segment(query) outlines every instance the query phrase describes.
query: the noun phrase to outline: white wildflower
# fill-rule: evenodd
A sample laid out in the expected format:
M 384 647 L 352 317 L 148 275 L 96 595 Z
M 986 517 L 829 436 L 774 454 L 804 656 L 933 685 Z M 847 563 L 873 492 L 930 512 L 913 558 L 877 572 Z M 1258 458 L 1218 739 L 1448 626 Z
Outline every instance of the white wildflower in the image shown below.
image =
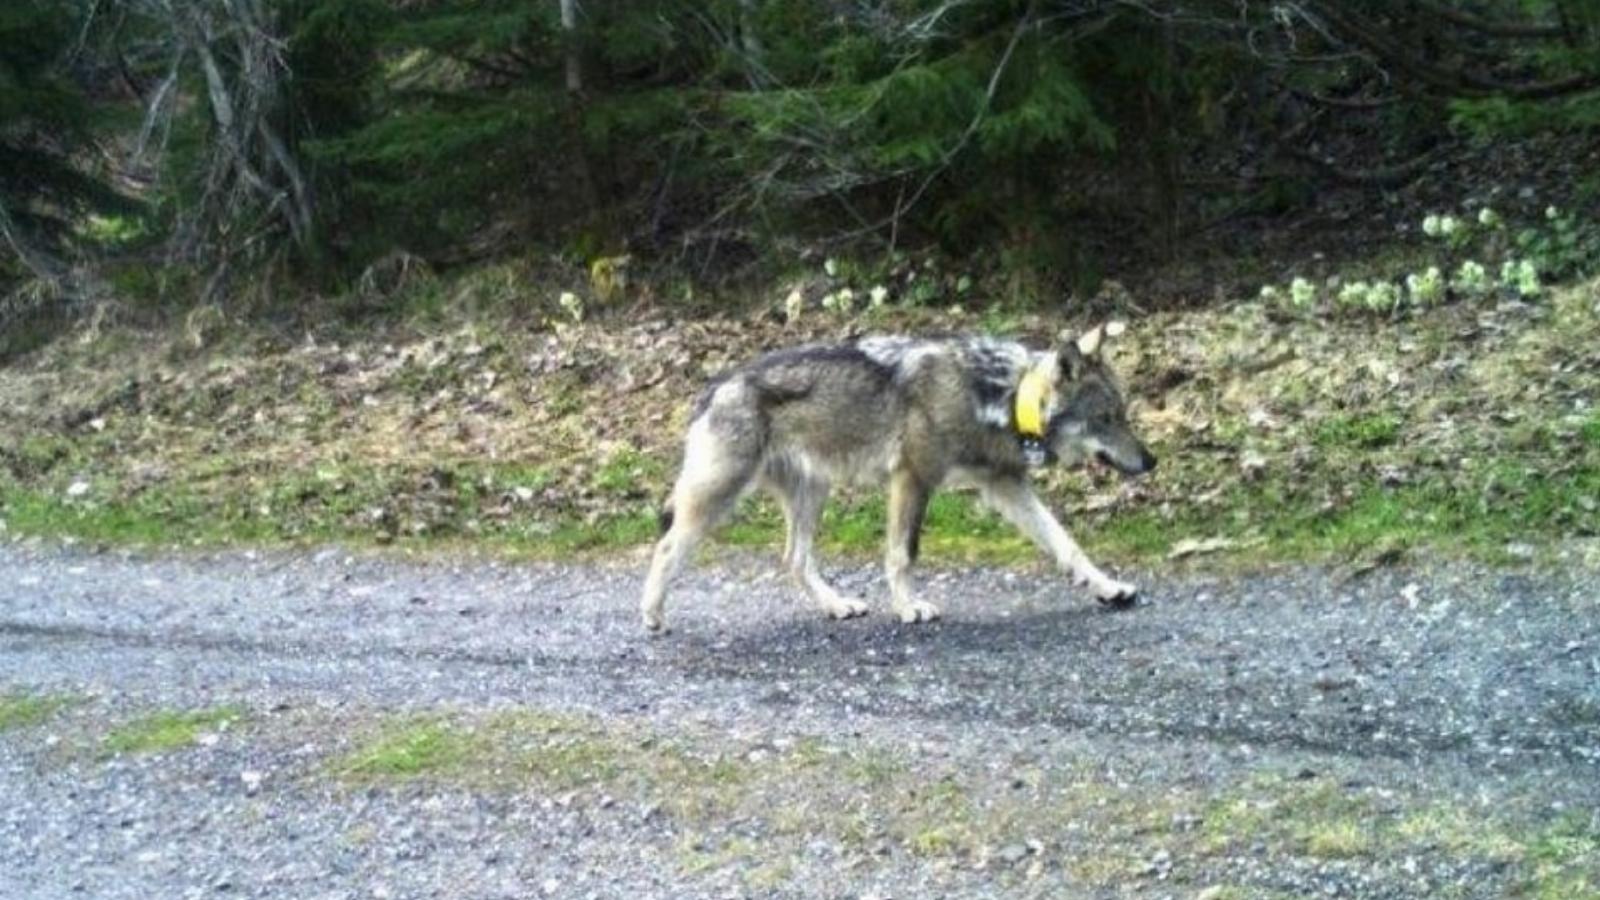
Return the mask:
M 1495 210 L 1490 207 L 1485 207 L 1478 212 L 1478 220 L 1479 224 L 1487 228 L 1492 228 L 1496 227 L 1500 224 L 1501 220 Z
M 1265 302 L 1272 303 L 1276 302 L 1280 296 L 1278 289 L 1272 285 L 1265 285 L 1260 290 L 1259 295 L 1259 299 Z
M 558 296 L 558 306 L 575 322 L 581 322 L 585 313 L 583 301 L 575 293 L 564 291 Z
M 804 298 L 800 289 L 794 288 L 788 295 L 785 300 L 784 308 L 787 321 L 792 323 L 798 320 L 804 312 Z
M 1438 226 L 1439 234 L 1447 239 L 1453 237 L 1462 229 L 1462 223 L 1453 216 L 1445 215 L 1440 218 Z
M 1398 286 L 1391 282 L 1381 281 L 1371 285 L 1367 292 L 1366 301 L 1367 308 L 1375 312 L 1386 312 L 1394 310 L 1399 306 L 1400 294 Z
M 838 265 L 836 260 L 830 257 L 825 259 L 823 266 L 825 274 L 829 277 L 836 277 L 838 270 Z
M 1517 267 L 1516 276 L 1516 288 L 1520 296 L 1528 298 L 1537 296 L 1543 291 L 1539 273 L 1536 264 L 1530 259 L 1522 259 Z
M 1462 262 L 1452 280 L 1453 286 L 1463 293 L 1470 295 L 1479 295 L 1487 291 L 1490 286 L 1486 270 L 1480 263 L 1470 259 Z
M 1560 217 L 1560 211 L 1556 206 L 1552 205 L 1546 208 L 1545 213 L 1545 217 L 1547 220 L 1554 221 Z
M 1406 283 L 1410 301 L 1413 305 L 1424 307 L 1432 305 L 1442 299 L 1443 285 L 1442 271 L 1435 265 L 1421 274 L 1413 273 L 1407 276 Z
M 1440 233 L 1440 217 L 1435 214 L 1430 214 L 1424 218 L 1422 227 L 1424 234 L 1430 237 L 1437 237 Z
M 1354 307 L 1365 306 L 1368 299 L 1369 287 L 1365 281 L 1353 281 L 1343 286 L 1339 291 L 1337 297 L 1339 305 Z
M 886 303 L 888 296 L 888 289 L 882 285 L 875 285 L 869 292 L 871 308 L 877 308 L 882 307 Z
M 836 307 L 839 312 L 845 314 L 849 314 L 852 310 L 854 302 L 854 292 L 849 288 L 842 288 L 835 294 L 836 300 Z
M 1291 303 L 1298 308 L 1310 305 L 1315 300 L 1316 287 L 1309 281 L 1302 277 L 1295 277 L 1290 286 Z

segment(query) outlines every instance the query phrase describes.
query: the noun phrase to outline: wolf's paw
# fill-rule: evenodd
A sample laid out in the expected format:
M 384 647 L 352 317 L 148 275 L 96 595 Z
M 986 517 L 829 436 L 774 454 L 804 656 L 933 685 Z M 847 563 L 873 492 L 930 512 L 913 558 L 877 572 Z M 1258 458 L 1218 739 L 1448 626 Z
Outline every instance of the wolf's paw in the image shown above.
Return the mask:
M 643 626 L 650 634 L 655 635 L 663 634 L 667 632 L 664 616 L 661 611 L 647 610 L 642 610 L 641 617 Z
M 1114 609 L 1125 609 L 1130 608 L 1136 604 L 1138 596 L 1138 588 L 1134 585 L 1119 581 L 1111 580 L 1097 586 L 1094 591 L 1095 598 L 1104 606 Z
M 865 616 L 868 610 L 867 603 L 856 599 L 841 597 L 834 597 L 824 603 L 823 610 L 830 619 L 838 620 L 855 618 Z
M 935 621 L 941 617 L 941 612 L 936 606 L 924 601 L 912 601 L 904 605 L 897 607 L 895 611 L 902 623 L 912 624 Z

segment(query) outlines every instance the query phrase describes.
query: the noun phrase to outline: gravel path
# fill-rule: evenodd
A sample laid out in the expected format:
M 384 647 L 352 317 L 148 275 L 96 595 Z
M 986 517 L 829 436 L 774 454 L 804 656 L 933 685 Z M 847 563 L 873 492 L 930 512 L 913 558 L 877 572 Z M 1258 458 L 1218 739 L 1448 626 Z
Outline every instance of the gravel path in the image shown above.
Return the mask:
M 1147 599 L 1132 612 L 1105 612 L 1052 576 L 985 570 L 923 572 L 924 592 L 948 617 L 934 626 L 901 627 L 880 611 L 862 622 L 828 623 L 810 612 L 764 559 L 736 558 L 689 574 L 669 602 L 670 635 L 647 639 L 634 618 L 639 566 L 409 563 L 336 551 L 149 558 L 15 544 L 0 549 L 0 694 L 59 695 L 74 701 L 41 722 L 0 730 L 0 898 L 824 896 L 1490 897 L 1521 890 L 1594 897 L 1600 879 L 1600 573 L 1508 573 L 1458 564 L 1348 576 L 1306 567 L 1236 578 L 1143 576 Z M 606 755 L 591 779 L 454 770 L 403 778 L 345 778 L 336 764 L 414 713 L 477 725 L 530 710 L 589 723 Z M 143 714 L 225 706 L 245 711 L 243 722 L 166 753 L 107 753 L 105 734 Z M 726 785 L 652 763 L 668 750 L 721 761 Z M 885 590 L 869 565 L 836 571 L 844 587 L 878 601 Z M 696 816 L 695 791 L 716 795 Z

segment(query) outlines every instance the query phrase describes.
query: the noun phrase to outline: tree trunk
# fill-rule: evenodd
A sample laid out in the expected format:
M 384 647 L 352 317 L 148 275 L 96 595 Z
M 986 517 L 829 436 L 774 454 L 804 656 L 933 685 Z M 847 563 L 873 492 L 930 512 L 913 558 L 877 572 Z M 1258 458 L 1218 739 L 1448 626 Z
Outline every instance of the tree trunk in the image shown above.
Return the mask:
M 764 49 L 757 34 L 755 24 L 755 14 L 759 0 L 739 0 L 739 27 L 740 44 L 744 59 L 744 66 L 752 85 L 760 85 L 765 73 L 764 58 Z
M 576 39 L 577 19 L 577 0 L 559 0 L 560 8 L 561 25 L 565 40 L 565 82 L 567 91 L 572 94 L 580 94 L 583 88 L 581 58 Z

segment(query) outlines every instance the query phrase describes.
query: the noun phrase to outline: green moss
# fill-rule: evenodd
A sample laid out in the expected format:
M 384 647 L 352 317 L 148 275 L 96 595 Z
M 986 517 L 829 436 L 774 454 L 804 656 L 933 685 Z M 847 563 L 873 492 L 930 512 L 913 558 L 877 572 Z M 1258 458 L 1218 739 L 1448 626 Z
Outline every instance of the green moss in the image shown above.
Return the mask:
M 366 745 L 344 757 L 333 766 L 341 775 L 352 778 L 390 778 L 403 779 L 458 770 L 472 758 L 476 737 L 442 722 L 426 720 L 392 727 Z
M 42 723 L 60 710 L 76 702 L 76 698 L 64 695 L 44 695 L 28 693 L 0 693 L 0 732 L 31 727 Z
M 102 741 L 102 749 L 109 754 L 130 754 L 164 752 L 182 748 L 194 744 L 202 732 L 225 729 L 241 723 L 247 716 L 240 707 L 226 706 L 212 709 L 192 711 L 161 711 L 134 719 L 108 733 Z

